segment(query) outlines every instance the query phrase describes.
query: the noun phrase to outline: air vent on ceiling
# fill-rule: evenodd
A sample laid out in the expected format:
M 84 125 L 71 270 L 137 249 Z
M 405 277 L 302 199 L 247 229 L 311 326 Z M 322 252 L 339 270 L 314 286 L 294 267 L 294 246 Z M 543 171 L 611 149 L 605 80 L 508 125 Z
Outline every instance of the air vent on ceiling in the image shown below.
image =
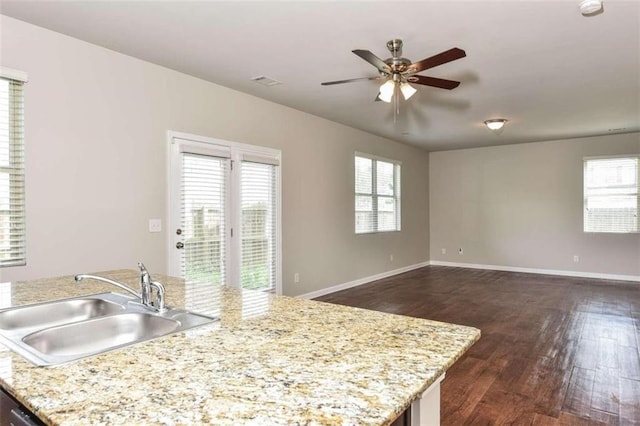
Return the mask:
M 267 86 L 273 86 L 282 84 L 281 82 L 265 76 L 260 76 L 250 79 L 253 81 L 262 85 Z

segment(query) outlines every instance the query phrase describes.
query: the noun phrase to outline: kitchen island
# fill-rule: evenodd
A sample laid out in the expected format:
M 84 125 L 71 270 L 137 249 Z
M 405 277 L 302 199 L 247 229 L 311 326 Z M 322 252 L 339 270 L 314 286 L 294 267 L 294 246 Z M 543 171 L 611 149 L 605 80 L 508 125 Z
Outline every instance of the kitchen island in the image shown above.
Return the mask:
M 45 423 L 53 425 L 146 424 L 361 425 L 387 425 L 412 405 L 414 420 L 425 424 L 439 421 L 439 383 L 446 371 L 480 336 L 480 331 L 474 328 L 294 298 L 207 284 L 189 283 L 171 277 L 155 276 L 166 286 L 167 304 L 221 318 L 218 322 L 55 367 L 36 367 L 0 344 L 0 385 Z M 2 308 L 63 298 L 119 290 L 107 284 L 88 280 L 76 284 L 71 276 L 0 284 L 0 301 Z M 135 270 L 121 270 L 97 273 L 137 288 L 139 276 Z

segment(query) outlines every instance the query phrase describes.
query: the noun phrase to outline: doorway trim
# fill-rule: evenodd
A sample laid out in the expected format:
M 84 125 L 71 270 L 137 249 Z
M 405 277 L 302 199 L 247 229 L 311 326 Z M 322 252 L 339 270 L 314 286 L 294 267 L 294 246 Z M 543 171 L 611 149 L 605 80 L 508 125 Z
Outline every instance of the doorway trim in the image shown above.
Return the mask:
M 276 176 L 276 225 L 277 229 L 275 234 L 276 242 L 276 273 L 275 294 L 282 295 L 282 216 L 281 151 L 277 149 L 253 145 L 193 134 L 169 130 L 167 136 L 166 153 L 167 157 L 166 166 L 167 171 L 166 228 L 166 250 L 168 275 L 179 277 L 181 272 L 175 270 L 175 262 L 172 262 L 174 254 L 172 249 L 175 242 L 175 236 L 173 232 L 173 225 L 180 219 L 175 217 L 173 206 L 175 202 L 179 202 L 180 195 L 179 190 L 180 181 L 179 168 L 175 161 L 172 149 L 177 141 L 186 141 L 193 146 L 201 145 L 210 149 L 220 148 L 231 151 L 231 164 L 235 164 L 238 177 L 243 156 L 251 156 L 276 159 L 280 169 Z M 239 271 L 240 251 L 240 244 L 232 243 L 232 247 L 228 254 L 231 265 L 234 271 Z M 229 212 L 231 223 L 239 228 L 241 224 L 241 210 L 232 204 Z M 231 196 L 239 201 L 239 180 L 234 185 Z M 238 278 L 237 282 L 229 285 L 240 288 L 241 284 Z M 236 235 L 241 236 L 237 230 Z

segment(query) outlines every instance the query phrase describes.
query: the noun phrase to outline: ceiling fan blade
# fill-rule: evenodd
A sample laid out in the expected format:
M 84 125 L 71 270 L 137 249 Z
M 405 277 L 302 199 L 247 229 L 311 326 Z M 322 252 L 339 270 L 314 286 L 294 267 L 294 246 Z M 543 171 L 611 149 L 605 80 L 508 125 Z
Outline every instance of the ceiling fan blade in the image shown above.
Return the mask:
M 358 56 L 371 64 L 375 67 L 380 71 L 386 73 L 390 73 L 391 71 L 390 67 L 380 58 L 368 50 L 361 50 L 357 49 L 352 51 L 352 52 Z
M 418 75 L 414 75 L 407 78 L 407 82 L 418 84 L 436 87 L 450 90 L 455 88 L 460 85 L 460 81 L 455 81 L 437 78 Z
M 443 64 L 449 62 L 462 58 L 466 56 L 466 52 L 464 50 L 457 48 L 452 48 L 452 49 L 445 51 L 433 56 L 412 64 L 408 68 L 410 74 L 414 74 L 424 70 L 432 68 Z
M 334 81 L 326 82 L 322 82 L 321 85 L 331 85 L 347 83 L 366 80 L 376 80 L 382 78 L 379 76 L 375 76 L 377 77 L 367 77 L 350 79 Z

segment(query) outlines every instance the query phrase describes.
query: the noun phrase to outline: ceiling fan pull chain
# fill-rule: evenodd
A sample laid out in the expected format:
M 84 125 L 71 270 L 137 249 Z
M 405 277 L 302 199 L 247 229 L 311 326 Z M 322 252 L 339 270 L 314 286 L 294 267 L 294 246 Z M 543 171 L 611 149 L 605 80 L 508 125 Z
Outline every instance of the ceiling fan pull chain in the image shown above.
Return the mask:
M 394 86 L 394 124 L 398 123 L 397 122 L 397 117 L 399 114 L 399 103 L 398 86 L 396 83 Z

